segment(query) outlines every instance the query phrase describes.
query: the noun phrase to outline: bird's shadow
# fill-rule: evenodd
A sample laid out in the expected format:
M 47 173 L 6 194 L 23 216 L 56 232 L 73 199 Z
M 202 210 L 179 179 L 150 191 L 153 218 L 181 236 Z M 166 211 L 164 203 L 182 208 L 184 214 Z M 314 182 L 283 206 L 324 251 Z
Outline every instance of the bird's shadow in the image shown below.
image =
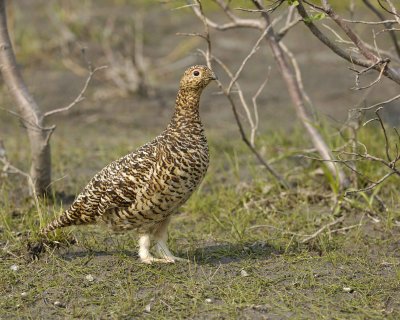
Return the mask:
M 227 242 L 208 245 L 185 251 L 177 251 L 176 255 L 187 259 L 191 262 L 201 265 L 210 264 L 208 265 L 223 264 L 228 264 L 252 259 L 259 260 L 265 260 L 274 255 L 281 255 L 283 251 L 262 241 L 257 241 L 259 242 L 233 243 Z M 60 258 L 69 261 L 81 258 L 98 258 L 117 255 L 123 255 L 138 261 L 138 256 L 135 250 L 94 250 L 82 248 L 82 247 L 74 249 L 70 247 L 62 252 L 58 254 Z
M 258 260 L 264 260 L 269 258 L 273 255 L 280 255 L 282 251 L 262 241 L 258 241 L 256 242 L 234 243 L 227 242 L 209 245 L 197 248 L 191 251 L 190 250 L 185 253 L 181 253 L 181 256 L 187 256 L 188 259 L 198 264 L 228 264 L 245 260 L 255 259 Z
M 95 250 L 79 248 L 80 249 L 74 250 L 69 250 L 65 252 L 59 253 L 59 257 L 64 260 L 68 261 L 72 261 L 76 259 L 83 258 L 94 258 L 109 257 L 118 255 L 122 255 L 133 258 L 134 259 L 138 259 L 138 255 L 133 251 L 125 250 L 111 250 L 107 251 L 103 250 Z

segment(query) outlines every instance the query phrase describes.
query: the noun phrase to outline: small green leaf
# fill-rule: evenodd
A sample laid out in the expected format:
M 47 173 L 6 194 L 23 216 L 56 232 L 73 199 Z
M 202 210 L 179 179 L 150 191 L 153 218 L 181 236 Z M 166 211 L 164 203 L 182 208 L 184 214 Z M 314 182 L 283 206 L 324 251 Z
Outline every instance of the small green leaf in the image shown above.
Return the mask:
M 313 16 L 312 15 L 312 19 L 315 21 L 318 21 L 324 19 L 326 17 L 325 13 L 318 13 Z
M 304 22 L 308 23 L 321 20 L 325 18 L 326 17 L 325 13 L 317 13 L 317 14 L 307 17 L 309 18 L 304 19 Z
M 299 4 L 298 0 L 288 0 L 288 4 L 292 6 L 298 6 Z

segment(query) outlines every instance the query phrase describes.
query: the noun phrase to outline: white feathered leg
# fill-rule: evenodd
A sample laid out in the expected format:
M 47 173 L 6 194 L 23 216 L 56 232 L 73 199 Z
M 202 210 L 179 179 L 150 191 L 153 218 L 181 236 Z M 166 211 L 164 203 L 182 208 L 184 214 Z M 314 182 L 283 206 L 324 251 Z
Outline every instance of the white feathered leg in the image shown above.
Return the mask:
M 167 229 L 170 222 L 170 217 L 168 217 L 168 218 L 159 224 L 155 230 L 153 234 L 154 240 L 156 241 L 155 248 L 157 256 L 162 259 L 167 261 L 168 262 L 173 263 L 177 261 L 183 261 L 188 262 L 188 260 L 174 256 L 169 249 L 167 245 L 167 241 L 168 237 Z
M 146 234 L 139 237 L 139 255 L 140 259 L 143 263 L 150 264 L 154 262 L 170 263 L 165 259 L 159 259 L 152 256 L 149 250 L 150 250 L 151 241 L 150 240 L 150 234 Z

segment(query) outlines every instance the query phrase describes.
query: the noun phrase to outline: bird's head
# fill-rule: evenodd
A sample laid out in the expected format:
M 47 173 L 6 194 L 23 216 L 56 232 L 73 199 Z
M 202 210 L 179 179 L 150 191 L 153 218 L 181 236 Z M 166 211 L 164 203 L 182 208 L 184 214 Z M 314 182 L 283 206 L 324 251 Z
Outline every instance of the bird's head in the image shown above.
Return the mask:
M 207 66 L 201 65 L 196 65 L 189 68 L 185 71 L 183 76 L 180 82 L 180 87 L 183 89 L 195 90 L 196 91 L 201 90 L 207 86 L 212 80 L 216 80 L 217 78 L 213 72 Z

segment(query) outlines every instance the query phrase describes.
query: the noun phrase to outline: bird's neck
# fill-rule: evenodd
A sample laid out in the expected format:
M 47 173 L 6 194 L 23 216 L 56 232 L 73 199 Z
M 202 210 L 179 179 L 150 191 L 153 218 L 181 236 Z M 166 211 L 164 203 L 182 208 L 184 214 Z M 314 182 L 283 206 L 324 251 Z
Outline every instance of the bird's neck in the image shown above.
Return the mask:
M 176 99 L 174 115 L 173 114 L 172 123 L 177 127 L 182 127 L 184 128 L 191 124 L 196 125 L 201 123 L 199 112 L 199 106 L 201 91 L 201 89 L 197 90 L 184 88 L 180 88 Z

